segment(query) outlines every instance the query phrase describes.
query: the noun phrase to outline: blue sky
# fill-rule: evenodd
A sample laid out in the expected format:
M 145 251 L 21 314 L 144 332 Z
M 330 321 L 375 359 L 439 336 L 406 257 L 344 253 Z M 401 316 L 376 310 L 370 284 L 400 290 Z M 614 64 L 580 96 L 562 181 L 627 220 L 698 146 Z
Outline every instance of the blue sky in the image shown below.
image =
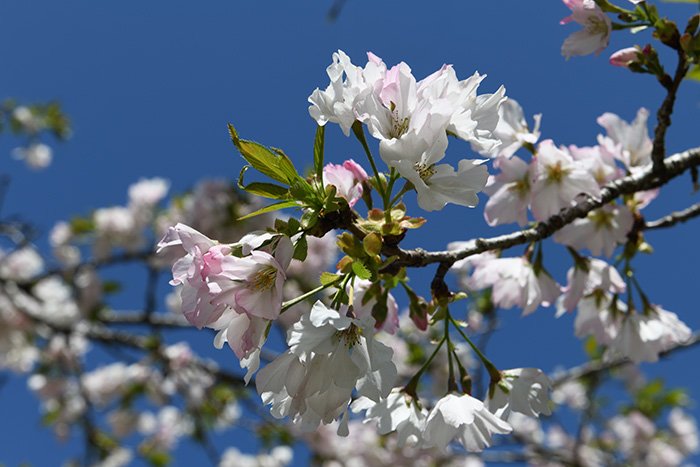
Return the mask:
M 33 2 L 4 2 L 0 7 L 0 98 L 13 97 L 25 102 L 59 100 L 73 121 L 74 137 L 64 144 L 54 144 L 55 161 L 47 170 L 33 174 L 8 155 L 16 141 L 0 136 L 0 171 L 13 179 L 3 213 L 20 213 L 46 233 L 55 222 L 99 207 L 125 203 L 127 186 L 142 177 L 162 176 L 171 180 L 174 192 L 185 190 L 204 177 L 236 178 L 242 163 L 229 141 L 225 123 L 233 121 L 242 136 L 284 149 L 300 167 L 309 166 L 315 122 L 308 116 L 306 99 L 314 88 L 327 86 L 325 71 L 334 50 L 341 49 L 362 65 L 366 51 L 373 51 L 389 64 L 406 61 L 419 79 L 446 63 L 453 63 L 459 77 L 467 77 L 477 70 L 488 75 L 481 89 L 488 93 L 504 83 L 508 95 L 519 101 L 528 115 L 543 113 L 542 134 L 560 144 L 593 145 L 600 130 L 594 119 L 608 110 L 630 121 L 642 105 L 654 112 L 664 95 L 652 78 L 609 66 L 606 57 L 616 49 L 649 41 L 648 32 L 633 36 L 626 32 L 615 33 L 610 47 L 600 56 L 564 60 L 559 51 L 562 40 L 578 27 L 558 25 L 568 11 L 561 3 L 494 0 L 477 2 L 348 0 L 339 19 L 331 24 L 325 17 L 331 2 L 237 2 L 220 0 L 197 4 L 183 1 L 111 2 L 38 0 Z M 641 281 L 652 300 L 675 312 L 694 329 L 700 328 L 695 291 L 697 252 L 690 247 L 700 234 L 700 220 L 648 236 L 657 253 L 637 261 Z M 552 310 L 541 310 L 524 320 L 513 310 L 503 313 L 503 328 L 489 346 L 489 355 L 503 368 L 534 366 L 547 370 L 584 361 L 580 343 L 573 336 L 572 316 L 554 320 Z M 25 393 L 23 381 L 13 381 L 0 390 L 0 461 L 12 466 L 23 460 L 46 466 L 76 450 L 76 442 L 59 446 L 39 424 L 38 405 Z M 430 224 L 407 240 L 407 245 L 441 249 L 450 241 L 510 231 L 513 227 L 489 229 L 483 220 L 482 210 L 450 207 L 429 217 Z M 697 145 L 700 84 L 688 82 L 681 91 L 668 138 L 669 153 Z M 700 353 L 692 349 L 647 370 L 652 374 L 665 376 L 672 386 L 685 386 L 700 401 L 700 377 L 686 368 Z M 683 177 L 670 185 L 646 212 L 650 220 L 698 201 L 698 194 L 691 193 L 690 177 Z M 327 157 L 339 161 L 349 156 L 362 161 L 361 147 L 334 128 L 328 130 Z M 568 258 L 563 249 L 549 246 L 545 259 L 562 282 Z M 693 6 L 661 5 L 673 17 L 688 17 Z M 186 446 L 175 465 L 187 465 L 202 456 Z M 456 159 L 470 155 L 468 145 L 451 144 L 447 155 Z M 417 274 L 414 284 L 427 279 L 432 270 Z

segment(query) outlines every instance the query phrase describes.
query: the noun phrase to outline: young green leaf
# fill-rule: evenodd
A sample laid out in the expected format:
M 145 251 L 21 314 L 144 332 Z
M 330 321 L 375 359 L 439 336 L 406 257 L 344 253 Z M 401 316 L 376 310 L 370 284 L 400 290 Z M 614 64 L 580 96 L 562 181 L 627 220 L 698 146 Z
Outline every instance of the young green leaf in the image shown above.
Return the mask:
M 249 193 L 260 196 L 272 199 L 289 199 L 289 190 L 282 186 L 269 183 L 255 182 L 245 185 L 243 181 L 245 172 L 252 166 L 246 165 L 241 170 L 237 184 L 239 188 Z
M 239 221 L 247 219 L 263 214 L 291 207 L 297 207 L 299 206 L 297 202 L 293 200 L 288 201 L 284 201 L 270 205 L 238 218 Z
M 308 245 L 307 240 L 305 235 L 301 235 L 301 236 L 295 245 L 293 254 L 293 258 L 303 262 L 306 258 L 308 250 Z
M 275 180 L 288 185 L 300 178 L 289 158 L 280 150 L 274 151 L 256 142 L 240 139 L 233 125 L 229 123 L 228 127 L 232 141 L 243 157 L 252 167 L 271 178 Z
M 365 265 L 360 262 L 356 260 L 352 264 L 352 269 L 355 274 L 358 278 L 367 280 L 371 278 L 372 275 L 369 269 Z

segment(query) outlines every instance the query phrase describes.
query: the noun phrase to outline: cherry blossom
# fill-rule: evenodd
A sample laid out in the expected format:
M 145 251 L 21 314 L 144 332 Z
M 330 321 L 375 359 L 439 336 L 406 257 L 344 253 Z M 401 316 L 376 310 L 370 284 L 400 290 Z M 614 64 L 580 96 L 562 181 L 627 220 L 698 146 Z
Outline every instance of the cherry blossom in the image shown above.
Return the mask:
M 331 82 L 324 92 L 317 88 L 307 100 L 312 104 L 309 108 L 310 115 L 322 126 L 329 122 L 339 123 L 346 136 L 349 135 L 350 129 L 357 116 L 358 110 L 357 106 L 364 96 L 372 91 L 373 83 L 383 75 L 386 70 L 386 66 L 382 61 L 372 54 L 368 54 L 369 59 L 365 68 L 363 69 L 352 64 L 349 57 L 339 49 L 333 56 L 333 63 L 326 69 Z
M 603 254 L 608 257 L 612 255 L 618 244 L 624 244 L 627 240 L 627 235 L 634 225 L 634 218 L 627 206 L 615 205 L 608 205 L 602 208 L 592 211 L 584 219 L 577 219 L 554 234 L 554 241 L 579 249 L 589 249 L 594 256 Z
M 635 362 L 657 362 L 660 353 L 674 345 L 682 343 L 688 340 L 692 334 L 689 328 L 678 318 L 676 314 L 654 305 L 647 313 L 628 313 L 623 319 L 617 334 L 610 344 L 611 355 L 620 354 L 629 358 Z
M 424 435 L 425 442 L 430 445 L 434 445 L 439 449 L 445 449 L 450 442 L 456 439 L 463 445 L 466 450 L 473 452 L 478 452 L 491 445 L 492 434 L 509 434 L 513 428 L 507 423 L 488 411 L 483 402 L 466 394 L 459 396 L 450 393 L 438 401 L 427 417 Z
M 18 148 L 14 149 L 13 154 L 15 158 L 25 161 L 30 168 L 38 170 L 48 167 L 51 163 L 53 155 L 52 149 L 48 146 L 42 143 L 34 143 L 25 148 Z
M 212 270 L 216 276 L 212 279 L 212 283 L 218 286 L 217 294 L 211 300 L 214 305 L 226 305 L 239 313 L 270 320 L 276 319 L 279 315 L 281 308 L 284 282 L 287 280 L 286 271 L 292 259 L 293 247 L 290 239 L 285 236 L 280 236 L 275 247 L 274 255 L 260 250 L 251 251 L 249 255 L 239 258 L 234 257 L 222 264 L 220 272 Z
M 541 113 L 533 116 L 534 124 L 532 129 L 529 128 L 522 108 L 516 100 L 509 98 L 501 105 L 499 112 L 499 120 L 494 132 L 495 137 L 501 141 L 501 146 L 497 149 L 498 157 L 509 158 L 519 149 L 526 144 L 532 145 L 536 143 L 540 136 Z
M 573 33 L 566 39 L 562 45 L 561 52 L 567 59 L 573 56 L 586 55 L 593 53 L 599 54 L 608 44 L 612 28 L 610 19 L 607 16 L 593 0 L 563 0 L 564 4 L 573 11 L 571 15 L 561 20 L 561 24 L 566 24 L 573 21 L 583 26 L 583 29 Z
M 444 152 L 447 147 L 447 135 L 443 132 L 434 135 L 432 130 L 427 126 L 419 133 L 414 133 L 395 142 L 385 153 L 385 161 L 391 166 L 396 167 L 400 174 L 412 183 L 418 193 L 418 203 L 421 208 L 430 211 L 442 209 L 448 202 L 472 208 L 478 204 L 477 192 L 481 191 L 484 187 L 488 178 L 487 170 L 480 160 L 460 160 L 457 171 L 448 164 L 435 164 L 444 157 Z M 411 154 L 417 156 L 412 159 Z
M 342 165 L 328 164 L 323 168 L 323 181 L 324 185 L 332 185 L 336 187 L 337 191 L 337 195 L 347 200 L 350 207 L 353 207 L 358 200 L 362 197 L 363 191 L 363 184 L 368 178 L 367 174 L 362 167 L 351 159 L 346 161 Z
M 397 432 L 399 447 L 407 443 L 413 445 L 421 445 L 423 433 L 428 413 L 425 409 L 421 409 L 416 402 L 407 395 L 398 390 L 394 390 L 386 397 L 377 402 L 365 397 L 358 399 L 351 404 L 353 412 L 365 411 L 365 424 L 375 420 L 379 435 L 385 435 L 392 432 Z
M 488 224 L 492 226 L 515 222 L 522 226 L 527 225 L 527 211 L 531 196 L 531 167 L 515 155 L 509 159 L 499 158 L 496 163 L 501 172 L 494 176 L 490 176 L 484 191 L 489 195 L 489 199 L 484 208 L 484 216 Z
M 486 404 L 491 412 L 507 421 L 510 412 L 518 412 L 536 418 L 541 413 L 547 415 L 551 414 L 549 403 L 549 393 L 551 386 L 549 379 L 541 370 L 534 368 L 519 368 L 501 372 L 501 379 L 495 384 Z
M 523 309 L 523 316 L 532 313 L 541 305 L 548 306 L 560 295 L 559 287 L 553 279 L 544 271 L 536 272 L 530 262 L 523 257 L 513 258 L 500 258 L 487 254 L 483 254 L 473 260 L 474 270 L 467 283 L 468 287 L 472 290 L 481 290 L 492 286 L 492 300 L 495 305 L 502 308 L 510 308 L 517 306 Z
M 537 150 L 537 156 L 534 162 L 534 179 L 532 187 L 532 196 L 531 207 L 533 214 L 537 220 L 544 220 L 557 213 L 562 209 L 571 205 L 579 195 L 584 194 L 598 196 L 600 192 L 598 184 L 591 174 L 583 164 L 574 160 L 572 156 L 563 149 L 557 148 L 551 140 L 547 140 L 540 143 Z
M 610 57 L 609 61 L 611 65 L 616 66 L 623 67 L 627 67 L 631 64 L 638 60 L 638 55 L 641 51 L 636 47 L 627 47 L 619 50 L 613 53 Z
M 647 109 L 640 108 L 634 121 L 630 124 L 623 120 L 614 113 L 605 113 L 597 119 L 598 124 L 606 129 L 607 136 L 599 136 L 599 143 L 603 149 L 625 165 L 628 170 L 633 171 L 639 170 L 651 163 L 651 154 L 653 145 L 648 133 L 647 124 L 649 113 Z
M 183 224 L 178 224 L 171 228 L 158 245 L 158 253 L 169 247 L 180 246 L 188 253 L 173 265 L 173 278 L 169 284 L 174 285 L 182 285 L 181 293 L 182 301 L 182 312 L 190 323 L 200 328 L 213 323 L 220 317 L 226 307 L 212 304 L 215 294 L 222 290 L 212 280 L 214 276 L 222 273 L 225 264 L 234 262 L 235 258 L 230 255 L 232 248 L 228 245 L 220 245 L 199 232 Z
M 287 342 L 290 349 L 257 372 L 256 385 L 264 404 L 272 406 L 271 413 L 276 417 L 292 416 L 295 422 L 304 430 L 314 430 L 322 421 L 325 425 L 342 417 L 339 434 L 347 434 L 347 411 L 354 388 L 361 395 L 376 401 L 388 395 L 396 375 L 396 369 L 391 359 L 392 353 L 390 349 L 373 338 L 373 320 L 370 316 L 361 321 L 345 316 L 318 301 L 289 332 Z
M 593 258 L 581 258 L 581 263 L 577 262 L 567 273 L 568 284 L 562 291 L 563 293 L 557 305 L 560 313 L 564 311 L 572 312 L 579 302 L 584 297 L 588 297 L 594 294 L 600 294 L 615 293 L 620 294 L 626 292 L 626 285 L 616 268 L 601 260 Z

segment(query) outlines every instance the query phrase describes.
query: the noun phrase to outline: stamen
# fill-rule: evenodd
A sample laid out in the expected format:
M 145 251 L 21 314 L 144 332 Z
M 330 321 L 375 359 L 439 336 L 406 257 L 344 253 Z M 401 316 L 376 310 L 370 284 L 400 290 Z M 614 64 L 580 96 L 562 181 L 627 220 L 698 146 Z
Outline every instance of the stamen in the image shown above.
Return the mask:
M 249 284 L 250 288 L 256 291 L 263 291 L 271 289 L 275 284 L 277 274 L 277 270 L 274 266 L 267 265 L 258 270 L 253 277 Z
M 549 182 L 554 183 L 561 183 L 564 178 L 569 174 L 570 170 L 561 167 L 561 162 L 558 162 L 554 165 L 547 166 L 547 178 Z
M 343 341 L 348 349 L 352 348 L 352 347 L 358 343 L 362 334 L 362 329 L 353 324 L 351 324 L 347 329 L 343 330 L 336 331 L 335 337 Z
M 419 162 L 414 164 L 413 168 L 414 168 L 422 180 L 427 183 L 428 180 L 437 172 L 433 165 L 429 165 Z

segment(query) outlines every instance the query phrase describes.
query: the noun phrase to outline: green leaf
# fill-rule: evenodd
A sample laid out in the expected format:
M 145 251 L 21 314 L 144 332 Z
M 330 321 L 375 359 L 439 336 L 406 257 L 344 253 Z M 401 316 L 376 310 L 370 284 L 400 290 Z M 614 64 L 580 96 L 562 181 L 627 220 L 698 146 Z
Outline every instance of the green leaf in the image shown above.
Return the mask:
M 289 191 L 288 189 L 278 185 L 268 183 L 254 182 L 242 188 L 246 191 L 246 192 L 271 199 L 288 199 Z
M 694 67 L 689 70 L 685 78 L 691 80 L 700 82 L 700 65 L 695 65 Z
M 76 235 L 80 235 L 90 233 L 95 230 L 95 225 L 92 219 L 76 217 L 70 221 L 71 232 Z
M 289 190 L 282 186 L 269 183 L 254 182 L 247 185 L 245 185 L 243 181 L 245 172 L 252 166 L 246 165 L 241 170 L 237 184 L 239 188 L 249 193 L 260 196 L 273 199 L 287 199 L 289 196 Z
M 308 245 L 306 235 L 301 235 L 301 236 L 295 245 L 293 254 L 293 258 L 303 262 L 306 258 L 308 249 Z
M 304 202 L 310 206 L 319 208 L 323 206 L 323 199 L 316 193 L 311 185 L 306 180 L 299 178 L 292 183 L 290 187 L 290 194 L 296 199 Z
M 323 180 L 324 151 L 325 126 L 318 126 L 316 132 L 314 142 L 314 169 L 318 180 Z
M 270 205 L 238 218 L 239 221 L 247 219 L 263 214 L 291 207 L 298 207 L 297 201 L 291 200 L 289 201 L 284 201 Z
M 170 456 L 167 452 L 152 450 L 146 455 L 146 459 L 149 463 L 151 465 L 155 467 L 164 467 L 170 464 L 171 460 Z
M 382 238 L 379 234 L 375 233 L 369 233 L 363 240 L 363 245 L 365 252 L 370 255 L 376 256 L 381 253 L 382 245 Z
M 291 160 L 282 149 L 276 148 L 271 148 L 273 152 L 279 156 L 278 162 L 281 173 L 285 175 L 290 181 L 295 180 L 301 178 L 295 168 Z
M 252 167 L 271 178 L 275 180 L 289 185 L 300 178 L 289 158 L 280 150 L 274 151 L 256 142 L 240 139 L 233 125 L 228 125 L 230 135 L 234 144 L 244 158 Z
M 120 282 L 107 280 L 102 283 L 102 289 L 103 293 L 108 294 L 113 294 L 121 291 L 122 290 L 122 286 Z
M 327 285 L 337 281 L 341 277 L 340 275 L 328 272 L 323 272 L 320 276 L 320 281 L 321 285 Z
M 352 264 L 352 269 L 355 274 L 358 278 L 367 280 L 371 278 L 372 275 L 369 269 L 365 265 L 358 261 L 354 261 Z

